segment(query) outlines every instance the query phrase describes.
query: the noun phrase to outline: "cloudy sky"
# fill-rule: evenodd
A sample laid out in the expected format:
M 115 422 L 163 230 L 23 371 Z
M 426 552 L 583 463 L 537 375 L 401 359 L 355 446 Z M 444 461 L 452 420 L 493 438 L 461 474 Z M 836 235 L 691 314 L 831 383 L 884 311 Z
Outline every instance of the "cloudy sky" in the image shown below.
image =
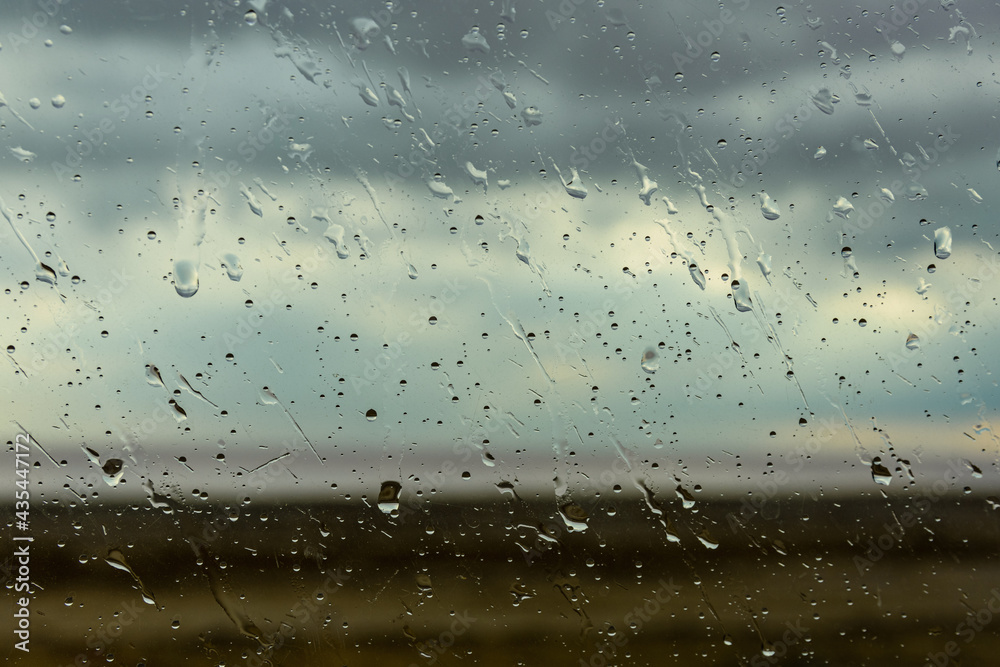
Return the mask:
M 256 2 L 177 5 L 166 0 L 134 0 L 95 7 L 8 2 L 1 11 L 1 183 L 6 366 L 0 392 L 7 403 L 9 440 L 22 425 L 45 448 L 37 474 L 53 499 L 142 497 L 145 487 L 184 497 L 196 491 L 226 500 L 258 490 L 323 498 L 377 492 L 381 480 L 402 480 L 405 491 L 439 489 L 486 493 L 505 480 L 527 493 L 569 495 L 645 478 L 658 492 L 699 485 L 710 491 L 753 488 L 771 466 L 794 472 L 789 488 L 875 492 L 870 463 L 878 456 L 899 484 L 940 479 L 948 459 L 969 459 L 995 487 L 998 465 L 996 361 L 998 226 L 991 213 L 997 176 L 996 87 L 989 47 L 997 9 L 966 3 L 921 3 L 913 15 L 824 4 L 701 3 L 531 2 L 351 3 Z M 125 463 L 123 484 L 106 486 L 84 448 Z M 804 449 L 814 456 L 802 467 L 792 458 Z

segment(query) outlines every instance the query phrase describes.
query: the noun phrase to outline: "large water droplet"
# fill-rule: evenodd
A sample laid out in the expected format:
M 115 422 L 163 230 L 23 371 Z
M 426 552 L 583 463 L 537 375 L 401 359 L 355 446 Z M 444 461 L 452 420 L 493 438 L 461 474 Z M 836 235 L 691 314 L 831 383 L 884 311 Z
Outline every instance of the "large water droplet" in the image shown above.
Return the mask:
M 739 312 L 747 312 L 752 310 L 752 303 L 750 297 L 749 287 L 746 283 L 739 280 L 733 280 L 731 284 L 732 292 L 736 307 Z
M 560 508 L 560 514 L 567 528 L 572 532 L 583 532 L 587 530 L 588 526 L 586 522 L 588 515 L 586 511 L 579 505 L 575 503 L 567 503 Z
M 240 263 L 239 257 L 232 253 L 226 253 L 223 257 L 223 267 L 226 269 L 228 277 L 233 281 L 240 281 L 243 274 L 243 268 Z
M 399 494 L 401 490 L 401 483 L 394 481 L 387 481 L 382 483 L 378 497 L 378 506 L 381 511 L 388 515 L 398 511 L 399 505 Z
M 760 203 L 761 212 L 764 218 L 771 221 L 776 220 L 780 217 L 780 212 L 775 206 L 770 197 L 766 192 L 762 192 L 760 197 L 761 205 Z
M 854 211 L 854 207 L 849 200 L 843 197 L 839 197 L 833 208 L 834 213 L 846 219 Z
M 648 348 L 644 351 L 641 363 L 641 369 L 647 373 L 653 374 L 660 368 L 658 353 L 652 348 Z
M 105 461 L 102 467 L 104 481 L 111 487 L 115 487 L 119 483 L 123 476 L 124 472 L 124 465 L 121 459 L 112 458 Z
M 194 295 L 199 290 L 199 281 L 198 266 L 196 262 L 185 260 L 177 260 L 174 266 L 174 283 L 175 289 L 181 297 L 188 298 Z
M 521 114 L 526 125 L 533 126 L 541 124 L 542 120 L 542 112 L 537 108 L 533 106 L 524 108 Z
M 692 278 L 696 284 L 704 291 L 706 288 L 706 281 L 704 275 L 695 262 L 691 262 L 688 267 Z
M 477 52 L 486 54 L 490 53 L 490 47 L 485 37 L 480 33 L 478 28 L 473 28 L 471 31 L 462 37 L 461 42 L 464 48 L 470 52 Z
M 888 486 L 892 480 L 892 476 L 888 468 L 881 464 L 881 460 L 879 457 L 875 457 L 872 462 L 871 467 L 871 471 L 873 479 L 877 484 L 881 485 Z
M 945 226 L 937 229 L 935 232 L 934 243 L 934 254 L 939 259 L 946 259 L 950 256 L 952 248 L 952 235 L 949 227 Z

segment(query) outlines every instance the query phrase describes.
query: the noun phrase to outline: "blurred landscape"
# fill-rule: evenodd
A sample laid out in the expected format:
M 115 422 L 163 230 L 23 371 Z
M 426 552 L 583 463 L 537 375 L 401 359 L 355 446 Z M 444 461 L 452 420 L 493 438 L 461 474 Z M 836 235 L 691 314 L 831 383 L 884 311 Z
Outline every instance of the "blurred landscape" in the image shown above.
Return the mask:
M 12 537 L 31 536 L 31 653 L 4 646 L 7 664 L 47 666 L 569 665 L 801 666 L 994 665 L 1000 652 L 1000 387 L 993 366 L 1000 357 L 1000 258 L 997 43 L 998 5 L 957 0 L 786 3 L 602 0 L 101 0 L 11 0 L 0 3 L 0 342 L 6 451 L 15 454 L 14 435 L 31 434 L 30 456 L 0 475 L 2 515 Z M 12 622 L 17 600 L 14 551 L 26 543 L 12 541 L 0 558 Z M 30 489 L 30 512 L 18 517 L 13 493 Z
M 571 532 L 548 503 L 510 498 L 502 502 L 403 504 L 395 518 L 363 503 L 271 505 L 257 501 L 238 509 L 194 504 L 167 512 L 146 506 L 50 507 L 35 512 L 33 629 L 30 658 L 17 664 L 216 665 L 544 665 L 655 665 L 682 657 L 687 665 L 920 665 L 954 640 L 962 652 L 952 664 L 989 665 L 1000 645 L 1000 617 L 969 637 L 967 617 L 985 609 L 1000 585 L 1000 515 L 982 500 L 948 496 L 940 498 L 903 533 L 892 527 L 909 505 L 901 499 L 815 500 L 802 497 L 770 499 L 754 517 L 733 502 L 699 501 L 691 508 L 652 499 L 680 542 L 672 542 L 656 514 L 639 498 L 603 502 L 583 532 Z M 138 577 L 107 563 L 110 554 Z M 717 539 L 718 548 L 708 548 L 698 535 Z M 154 604 L 144 603 L 139 581 Z

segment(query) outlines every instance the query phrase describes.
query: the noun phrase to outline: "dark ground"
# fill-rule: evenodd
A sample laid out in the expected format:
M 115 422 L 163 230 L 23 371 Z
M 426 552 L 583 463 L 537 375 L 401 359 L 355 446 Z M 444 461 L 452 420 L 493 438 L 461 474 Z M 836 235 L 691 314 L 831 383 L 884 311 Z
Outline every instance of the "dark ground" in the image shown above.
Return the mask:
M 1000 619 L 987 607 L 994 588 L 1000 592 L 1000 514 L 982 499 L 945 496 L 921 511 L 906 497 L 837 500 L 797 497 L 769 501 L 763 512 L 735 526 L 726 516 L 740 511 L 734 502 L 702 500 L 686 510 L 676 498 L 660 501 L 681 542 L 670 542 L 664 527 L 641 498 L 616 498 L 591 507 L 588 530 L 570 534 L 551 503 L 510 500 L 448 504 L 433 501 L 395 520 L 360 501 L 322 505 L 251 503 L 237 511 L 211 505 L 178 507 L 172 514 L 147 506 L 33 507 L 31 654 L 15 651 L 9 631 L 3 655 L 17 665 L 502 665 L 758 665 L 923 665 L 935 653 L 938 664 L 995 665 L 1000 647 Z M 144 604 L 136 579 L 105 561 L 118 548 L 157 604 Z M 909 510 L 916 520 L 902 535 L 886 531 Z M 868 552 L 868 541 L 881 539 L 885 553 Z M 711 550 L 697 537 L 703 531 L 720 546 Z M 762 639 L 772 643 L 773 657 L 762 655 Z M 951 640 L 958 652 L 952 659 L 943 654 Z

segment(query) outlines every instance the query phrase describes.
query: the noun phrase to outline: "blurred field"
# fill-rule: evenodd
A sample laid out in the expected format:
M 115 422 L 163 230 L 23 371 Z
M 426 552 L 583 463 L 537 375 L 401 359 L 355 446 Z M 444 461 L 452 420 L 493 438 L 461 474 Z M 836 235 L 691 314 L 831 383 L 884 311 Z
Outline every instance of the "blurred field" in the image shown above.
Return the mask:
M 943 497 L 899 537 L 886 537 L 886 526 L 908 509 L 903 499 L 817 500 L 798 497 L 772 501 L 734 530 L 726 514 L 740 512 L 733 502 L 699 501 L 691 510 L 672 500 L 662 505 L 681 541 L 670 542 L 662 525 L 640 498 L 618 499 L 593 509 L 586 532 L 569 533 L 551 503 L 512 500 L 457 504 L 430 503 L 395 520 L 362 502 L 282 506 L 254 503 L 235 511 L 209 505 L 180 507 L 170 514 L 148 507 L 41 507 L 33 512 L 32 569 L 37 588 L 33 604 L 31 653 L 7 652 L 10 665 L 581 665 L 860 665 L 920 665 L 954 640 L 961 652 L 947 664 L 992 665 L 1000 645 L 1000 623 L 987 608 L 992 588 L 1000 589 L 1000 515 L 981 499 Z M 119 549 L 160 607 L 144 603 L 134 578 L 104 561 L 112 549 Z M 881 537 L 888 550 L 859 571 L 856 559 Z M 991 618 L 979 632 L 960 625 L 981 609 Z M 697 537 L 704 529 L 720 546 L 709 549 Z M 762 639 L 772 643 L 773 657 L 762 655 Z

